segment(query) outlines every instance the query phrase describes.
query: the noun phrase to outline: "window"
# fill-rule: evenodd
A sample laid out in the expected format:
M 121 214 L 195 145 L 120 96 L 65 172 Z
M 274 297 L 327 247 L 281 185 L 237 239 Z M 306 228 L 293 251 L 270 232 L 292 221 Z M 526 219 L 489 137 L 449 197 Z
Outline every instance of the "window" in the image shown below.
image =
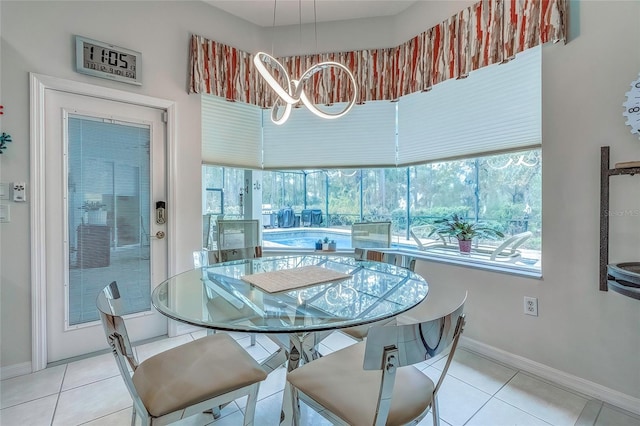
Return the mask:
M 223 215 L 227 218 L 240 218 L 242 214 L 240 206 L 240 195 L 244 180 L 244 170 L 242 169 L 213 166 L 204 166 L 202 175 L 203 179 L 202 185 L 203 191 L 203 214 Z
M 265 229 L 263 236 L 265 248 L 286 246 L 310 249 L 320 236 L 328 235 L 338 241 L 338 249 L 350 249 L 349 229 L 352 223 L 363 221 L 392 221 L 392 246 L 403 249 L 419 251 L 423 255 L 442 259 L 488 266 L 500 266 L 518 270 L 540 271 L 541 229 L 541 149 L 396 168 L 360 169 L 337 169 L 310 171 L 287 171 L 263 172 L 262 192 L 264 205 L 268 205 L 273 212 L 290 207 L 298 217 L 305 209 L 319 209 L 324 219 L 321 224 L 293 226 L 286 234 L 283 229 Z M 475 239 L 475 248 L 470 256 L 462 256 L 454 243 L 446 248 L 425 244 L 436 237 L 416 232 L 438 219 L 455 213 L 473 222 L 480 222 L 503 233 L 505 237 L 496 239 Z M 224 177 L 224 194 L 242 185 L 245 170 L 222 168 L 206 165 L 203 176 L 210 178 L 218 173 Z M 510 246 L 492 260 L 492 251 L 513 237 L 514 256 L 505 256 Z
M 266 109 L 259 114 L 236 103 L 203 101 L 203 162 L 262 169 L 263 222 L 266 216 L 277 225 L 272 216 L 285 207 L 301 218 L 286 223 L 306 225 L 287 235 L 267 229 L 264 233 L 265 249 L 270 243 L 312 248 L 314 241 L 330 232 L 348 234 L 352 223 L 363 221 L 392 221 L 393 245 L 409 250 L 420 250 L 422 254 L 453 261 L 524 270 L 540 271 L 541 196 L 541 51 L 539 47 L 526 50 L 505 64 L 489 66 L 473 72 L 465 79 L 445 81 L 428 92 L 403 96 L 396 102 L 370 102 L 357 106 L 342 120 L 319 120 L 303 108 L 294 110 L 286 126 L 275 126 L 266 117 L 271 113 Z M 435 220 L 455 213 L 472 222 L 480 222 L 506 235 L 497 239 L 477 239 L 471 255 L 463 258 L 456 249 L 457 242 L 449 241 L 447 247 L 437 247 L 428 231 Z M 211 186 L 203 205 L 222 203 L 225 214 L 232 209 L 240 215 L 240 209 L 229 204 L 243 187 L 242 169 L 225 169 L 222 187 Z M 244 148 L 217 161 L 213 148 L 224 150 L 227 143 Z M 226 117 L 234 118 L 228 128 L 235 126 L 242 143 L 234 141 L 234 133 L 223 129 Z M 322 215 L 322 220 L 308 220 L 309 210 Z M 350 247 L 350 238 L 338 241 L 338 249 Z M 242 121 L 255 120 L 246 127 Z M 221 196 L 212 192 L 220 187 Z M 260 141 L 255 139 L 261 128 Z

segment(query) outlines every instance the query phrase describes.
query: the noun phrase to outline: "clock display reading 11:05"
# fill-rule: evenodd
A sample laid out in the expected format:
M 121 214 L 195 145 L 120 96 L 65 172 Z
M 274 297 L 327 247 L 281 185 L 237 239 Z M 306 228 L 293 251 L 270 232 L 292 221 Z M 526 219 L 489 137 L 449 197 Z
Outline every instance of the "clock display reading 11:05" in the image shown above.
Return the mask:
M 136 56 L 89 43 L 84 41 L 83 50 L 83 65 L 86 69 L 90 69 L 128 78 L 136 79 Z

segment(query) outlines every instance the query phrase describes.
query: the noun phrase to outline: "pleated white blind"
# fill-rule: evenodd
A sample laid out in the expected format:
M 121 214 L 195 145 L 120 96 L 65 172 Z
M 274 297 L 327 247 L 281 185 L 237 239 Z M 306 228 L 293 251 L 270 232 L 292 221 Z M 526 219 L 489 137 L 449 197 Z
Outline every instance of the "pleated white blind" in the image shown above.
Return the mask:
M 538 47 L 521 52 L 515 59 L 505 64 L 488 66 L 473 72 L 466 79 L 446 81 L 434 86 L 430 92 L 412 94 L 400 98 L 398 108 L 398 163 L 404 165 L 467 156 L 483 153 L 496 152 L 541 145 L 541 49 Z
M 304 107 L 294 109 L 288 121 L 279 127 L 270 121 L 271 110 L 263 110 L 255 106 L 202 94 L 203 162 L 218 165 L 270 170 L 290 169 L 392 167 L 540 146 L 541 139 L 541 49 L 537 47 L 521 52 L 515 59 L 505 64 L 486 67 L 473 72 L 466 79 L 446 81 L 434 86 L 430 92 L 412 94 L 400 98 L 399 102 L 380 101 L 357 105 L 346 115 L 336 120 L 321 119 Z M 342 110 L 345 104 L 337 104 L 330 107 L 322 106 L 323 110 L 334 112 Z
M 396 162 L 395 132 L 396 122 L 396 104 L 388 101 L 379 101 L 354 106 L 349 113 L 338 119 L 328 120 L 317 117 L 305 107 L 294 108 L 288 121 L 278 127 L 270 120 L 271 110 L 263 110 L 264 136 L 264 169 L 293 169 L 371 167 L 395 166 Z M 338 112 L 344 109 L 344 104 L 337 104 L 330 107 L 321 106 L 324 111 Z
M 202 127 L 202 159 L 203 163 L 244 168 L 260 169 L 262 165 L 262 109 L 256 106 L 239 102 L 230 102 L 218 97 L 210 95 L 201 95 Z

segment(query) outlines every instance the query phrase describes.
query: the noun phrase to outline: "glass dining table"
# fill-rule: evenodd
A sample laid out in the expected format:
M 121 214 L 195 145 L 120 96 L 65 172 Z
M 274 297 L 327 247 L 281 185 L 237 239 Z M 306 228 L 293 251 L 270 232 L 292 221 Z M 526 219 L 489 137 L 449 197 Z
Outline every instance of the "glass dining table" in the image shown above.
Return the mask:
M 356 261 L 352 256 L 300 255 L 266 257 L 218 263 L 187 271 L 170 278 L 157 286 L 152 295 L 152 303 L 157 310 L 169 318 L 185 323 L 214 330 L 265 334 L 279 346 L 278 350 L 261 363 L 270 372 L 284 363 L 290 371 L 321 356 L 317 350 L 319 342 L 334 330 L 368 324 L 392 318 L 420 303 L 428 295 L 428 284 L 422 277 L 407 269 L 384 263 L 369 261 Z M 282 423 L 285 416 L 283 409 Z

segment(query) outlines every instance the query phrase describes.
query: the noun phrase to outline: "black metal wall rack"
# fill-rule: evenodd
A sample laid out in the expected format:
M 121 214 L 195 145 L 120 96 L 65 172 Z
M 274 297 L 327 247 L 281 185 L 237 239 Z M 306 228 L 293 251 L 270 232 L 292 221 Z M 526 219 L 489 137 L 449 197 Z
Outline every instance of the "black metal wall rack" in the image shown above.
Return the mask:
M 631 283 L 632 287 L 621 285 L 615 282 L 610 285 L 608 275 L 609 259 L 609 188 L 609 181 L 610 177 L 620 175 L 640 175 L 640 167 L 610 168 L 610 146 L 605 146 L 601 148 L 601 174 L 600 227 L 600 260 L 599 289 L 606 292 L 609 289 L 633 298 L 640 299 L 640 289 Z

